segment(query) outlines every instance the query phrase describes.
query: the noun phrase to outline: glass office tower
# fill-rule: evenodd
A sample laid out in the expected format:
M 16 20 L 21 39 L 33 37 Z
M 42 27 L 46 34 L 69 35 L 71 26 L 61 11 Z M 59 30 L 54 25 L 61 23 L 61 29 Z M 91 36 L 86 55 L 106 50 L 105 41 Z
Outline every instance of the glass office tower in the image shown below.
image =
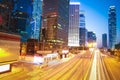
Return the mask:
M 108 22 L 108 28 L 109 32 L 108 30 L 109 38 L 109 48 L 112 48 L 113 49 L 116 43 L 117 32 L 116 27 L 116 11 L 115 6 L 111 6 L 110 5 L 109 10 L 108 17 L 109 15 Z
M 79 46 L 79 15 L 80 3 L 78 2 L 70 2 L 69 11 L 69 29 L 68 42 L 68 46 L 76 47 Z
M 22 42 L 28 41 L 26 40 L 30 38 L 39 40 L 40 36 L 39 38 L 40 33 L 41 21 L 42 6 L 42 1 L 40 0 L 33 0 L 35 1 L 31 0 L 17 0 L 14 5 L 14 15 L 17 20 L 17 24 L 19 29 L 19 31 L 22 37 Z
M 80 38 L 79 36 L 80 40 L 80 46 L 85 46 L 83 47 L 87 46 L 87 30 L 85 26 L 85 12 L 86 11 L 82 10 L 80 12 L 80 27 L 79 30 L 80 28 L 79 33 Z
M 58 45 L 67 46 L 68 40 L 68 29 L 69 25 L 68 27 L 69 23 L 69 0 L 43 0 L 43 8 L 42 19 L 43 17 L 42 24 L 43 31 L 42 35 L 44 35 L 40 38 L 42 38 L 41 41 L 43 41 L 43 40 L 47 42 L 44 42 L 49 44 L 49 46 L 56 48 L 60 46 Z
M 31 38 L 36 39 L 38 39 L 39 41 L 40 35 L 41 22 L 42 10 L 42 1 L 40 0 L 34 0 L 33 2 L 33 6 L 32 19 L 31 24 L 34 24 L 30 27 L 32 27 L 33 34 L 32 32 Z
M 103 48 L 107 48 L 107 34 L 103 33 L 105 34 L 102 34 L 102 46 Z

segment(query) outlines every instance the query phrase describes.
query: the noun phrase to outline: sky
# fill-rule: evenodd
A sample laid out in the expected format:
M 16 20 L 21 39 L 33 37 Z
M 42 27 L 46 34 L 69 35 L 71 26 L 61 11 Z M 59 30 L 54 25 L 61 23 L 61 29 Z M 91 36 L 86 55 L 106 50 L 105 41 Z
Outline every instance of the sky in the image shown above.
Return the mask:
M 94 31 L 92 32 L 96 33 L 97 39 L 97 43 L 98 47 L 101 47 L 102 45 L 101 46 L 102 42 L 102 34 L 107 33 L 108 35 L 108 14 L 109 6 L 113 6 L 112 5 L 116 6 L 117 16 L 117 34 L 120 34 L 120 15 L 119 17 L 120 12 L 120 8 L 119 3 L 120 5 L 120 0 L 71 0 L 71 2 L 80 2 L 80 10 L 85 10 L 85 15 L 86 27 L 88 31 Z M 117 37 L 117 42 L 120 42 L 119 35 Z

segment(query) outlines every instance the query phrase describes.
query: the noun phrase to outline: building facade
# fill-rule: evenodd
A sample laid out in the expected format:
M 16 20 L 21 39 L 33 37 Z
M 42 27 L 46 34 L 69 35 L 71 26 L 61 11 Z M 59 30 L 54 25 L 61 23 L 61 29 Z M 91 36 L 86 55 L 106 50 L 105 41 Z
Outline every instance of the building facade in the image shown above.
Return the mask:
M 27 33 L 26 29 L 29 24 L 28 20 L 30 19 L 28 18 L 32 16 L 32 9 L 33 11 L 32 7 L 31 3 L 32 5 L 32 1 L 28 0 L 24 1 L 20 0 L 15 0 L 14 3 L 14 8 L 13 13 L 12 17 L 13 15 L 13 19 L 15 23 L 14 27 L 15 25 L 18 29 L 18 31 L 21 36 L 21 42 L 26 42 L 29 37 L 30 37 L 30 32 L 28 35 L 28 31 Z
M 85 24 L 85 12 L 86 11 L 82 10 L 80 12 L 80 26 L 79 30 L 80 28 L 79 33 L 80 37 L 79 35 L 80 40 L 79 38 L 80 42 L 79 40 L 80 43 L 80 46 L 85 46 L 83 47 L 87 46 L 87 30 Z
M 18 33 L 17 28 L 18 27 L 13 26 L 12 11 L 13 13 L 14 7 L 14 1 L 12 0 L 1 0 L 0 3 L 0 31 L 11 33 Z M 15 22 L 14 23 L 15 25 Z
M 108 27 L 109 41 L 109 48 L 112 48 L 113 49 L 116 43 L 117 34 L 116 21 L 116 10 L 115 6 L 111 6 L 110 5 L 109 10 L 108 17 L 109 15 L 108 22 Z
M 96 47 L 96 34 L 94 32 L 90 31 L 89 32 L 88 30 L 87 35 L 88 47 Z
M 86 27 L 85 20 L 85 11 L 84 10 L 80 10 L 80 28 L 85 28 Z
M 107 34 L 102 34 L 102 46 L 103 48 L 107 48 Z
M 79 46 L 79 17 L 80 3 L 78 2 L 70 2 L 69 11 L 69 29 L 68 42 L 68 46 L 76 47 Z
M 33 7 L 32 16 L 32 20 L 30 21 L 30 25 L 32 29 L 31 39 L 32 38 L 33 39 L 37 39 L 39 42 L 40 36 L 40 32 L 42 20 L 42 0 L 34 0 L 33 3 Z
M 29 40 L 30 38 L 39 40 L 40 36 L 39 37 L 40 33 L 41 21 L 42 5 L 42 1 L 40 0 L 33 0 L 35 1 L 31 0 L 23 0 L 25 1 L 21 0 L 17 0 L 17 1 L 15 0 L 13 15 L 13 16 L 17 23 L 16 22 L 18 29 L 18 30 L 21 36 L 22 36 L 21 40 L 22 42 L 26 42 L 28 38 Z
M 80 36 L 79 35 L 80 39 L 80 46 L 85 46 L 83 47 L 87 46 L 87 29 L 85 28 L 80 28 L 79 32 Z
M 47 42 L 46 46 L 48 43 L 49 48 L 47 49 L 50 49 L 51 47 L 51 49 L 59 47 L 57 48 L 59 48 L 63 46 L 67 46 L 68 40 L 68 29 L 69 25 L 68 27 L 69 23 L 69 0 L 43 0 L 43 6 L 42 21 L 42 30 L 43 32 L 41 34 L 41 39 L 42 43 L 44 40 L 46 44 Z

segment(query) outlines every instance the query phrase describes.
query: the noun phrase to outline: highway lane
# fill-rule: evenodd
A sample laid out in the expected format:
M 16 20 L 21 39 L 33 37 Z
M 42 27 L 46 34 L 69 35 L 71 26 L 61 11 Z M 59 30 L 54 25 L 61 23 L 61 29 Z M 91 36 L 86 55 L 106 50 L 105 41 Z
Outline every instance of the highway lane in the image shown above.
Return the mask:
M 107 71 L 110 78 L 109 80 L 120 80 L 120 62 L 116 59 L 113 57 L 106 55 L 108 56 L 104 56 L 103 59 L 104 60 Z
M 96 66 L 97 62 L 97 54 L 98 53 L 94 52 L 94 56 L 91 68 L 90 76 L 89 80 L 97 80 L 97 76 L 96 78 L 97 74 L 97 70 L 96 72 L 97 68 Z
M 88 74 L 87 73 L 89 72 L 91 60 L 92 60 L 88 53 L 86 55 L 86 53 L 83 55 L 79 54 L 69 61 L 67 63 L 63 63 L 63 64 L 58 66 L 58 69 L 56 68 L 53 69 L 54 73 L 53 71 L 52 73 L 48 75 L 44 75 L 41 80 L 80 80 L 86 78 L 87 78 Z
M 106 66 L 105 68 L 104 63 L 102 59 L 102 58 L 101 54 L 102 55 L 99 51 L 97 54 L 97 65 L 96 63 L 97 67 L 97 71 L 96 69 L 97 75 L 97 79 L 95 80 L 110 80 L 108 79 L 107 78 L 106 74 L 107 76 L 106 70 Z
M 0 77 L 0 80 L 17 80 L 15 79 L 19 80 L 20 77 L 26 76 L 25 73 L 30 72 L 28 71 L 32 70 L 30 66 L 29 68 L 24 67 L 29 65 L 32 66 L 29 64 L 24 63 L 18 62 L 20 63 L 16 63 L 13 65 L 15 68 L 19 68 L 19 71 L 14 72 L 16 73 L 9 72 L 8 75 L 4 76 L 5 77 Z M 28 74 L 27 76 L 29 77 Z M 13 70 L 12 69 L 12 71 L 13 71 Z M 7 74 L 7 73 L 6 72 L 6 74 Z M 9 75 L 9 73 L 10 73 L 10 74 Z
M 88 74 L 90 69 L 90 67 L 92 60 L 90 55 L 87 52 L 83 54 L 79 54 L 75 56 L 75 57 L 66 62 L 62 63 L 61 63 L 57 65 L 52 66 L 41 69 L 39 65 L 37 65 L 29 64 L 25 63 L 21 65 L 18 65 L 18 67 L 22 67 L 24 69 L 20 72 L 15 74 L 12 74 L 9 76 L 4 77 L 0 79 L 1 80 L 74 80 L 72 79 L 79 80 L 84 79 L 86 80 L 88 78 Z
M 89 51 L 83 51 L 83 52 L 78 54 L 74 57 L 68 61 L 66 62 L 60 63 L 56 65 L 49 66 L 41 69 L 39 65 L 30 64 L 26 63 L 18 64 L 18 67 L 23 69 L 21 70 L 23 71 L 18 72 L 20 73 L 12 74 L 11 75 L 1 78 L 0 79 L 1 80 L 120 80 L 120 75 L 119 77 L 120 69 L 120 62 L 116 61 L 113 57 L 107 56 L 101 53 L 97 50 L 93 50 L 95 51 L 91 54 Z
M 112 72 L 108 70 L 108 66 L 105 65 L 109 63 L 106 63 L 104 57 L 105 56 L 107 56 L 103 54 L 98 50 L 100 49 L 95 49 L 93 52 L 94 56 L 91 68 L 90 72 L 89 76 L 90 74 L 89 80 L 114 80 L 114 78 L 111 78 L 111 74 L 109 73 L 113 73 Z M 109 58 L 107 57 L 106 57 L 107 59 Z
M 97 79 L 95 80 L 110 80 L 107 70 L 106 65 L 105 67 L 105 62 L 103 60 L 102 54 L 103 55 L 99 50 L 97 53 L 97 71 L 96 69 L 97 75 Z

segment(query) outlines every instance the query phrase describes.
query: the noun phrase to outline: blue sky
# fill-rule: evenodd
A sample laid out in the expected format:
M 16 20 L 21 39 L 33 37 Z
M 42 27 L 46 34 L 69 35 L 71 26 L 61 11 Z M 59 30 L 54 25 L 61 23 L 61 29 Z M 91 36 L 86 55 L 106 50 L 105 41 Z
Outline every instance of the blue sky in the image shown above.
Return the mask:
M 108 10 L 110 5 L 114 5 L 116 6 L 117 16 L 117 33 L 120 34 L 120 22 L 119 22 L 120 20 L 120 16 L 117 14 L 120 14 L 120 10 L 119 12 L 120 7 L 119 4 L 120 4 L 120 0 L 71 0 L 71 2 L 80 2 L 80 8 L 81 10 L 85 10 L 86 24 L 86 29 L 87 27 L 88 31 L 92 31 L 96 33 L 97 39 L 98 48 L 99 47 L 101 47 L 101 43 L 102 35 L 103 33 L 107 33 L 108 35 Z M 120 42 L 119 35 L 118 37 L 118 42 Z

